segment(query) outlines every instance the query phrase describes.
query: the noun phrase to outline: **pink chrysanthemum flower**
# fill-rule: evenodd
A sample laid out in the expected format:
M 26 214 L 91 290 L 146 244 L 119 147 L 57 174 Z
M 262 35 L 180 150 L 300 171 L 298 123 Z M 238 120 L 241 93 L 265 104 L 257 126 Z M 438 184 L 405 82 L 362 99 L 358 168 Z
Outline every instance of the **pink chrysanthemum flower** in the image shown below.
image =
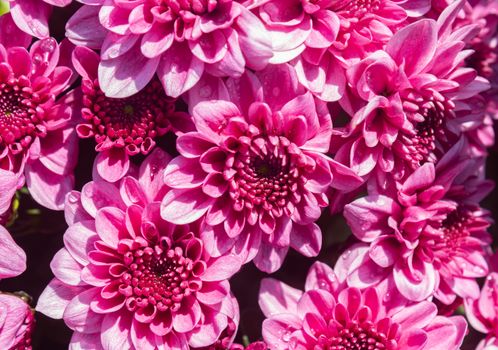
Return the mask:
M 95 148 L 99 153 L 96 162 L 96 168 L 100 176 L 110 182 L 118 181 L 128 172 L 130 165 L 130 157 L 138 154 L 147 155 L 156 145 L 156 139 L 164 135 L 171 129 L 175 130 L 191 123 L 189 114 L 176 111 L 175 99 L 167 97 L 159 81 L 154 79 L 146 87 L 136 94 L 126 98 L 112 98 L 106 97 L 100 88 L 97 71 L 100 57 L 94 52 L 84 47 L 77 47 L 73 53 L 73 62 L 74 66 L 83 79 L 81 87 L 82 96 L 82 107 L 81 111 L 83 122 L 76 126 L 77 135 L 83 138 L 94 138 L 97 143 Z
M 348 73 L 349 93 L 340 103 L 352 117 L 346 133 L 347 142 L 339 151 L 339 159 L 363 176 L 374 172 L 379 178 L 389 173 L 398 179 L 404 178 L 425 162 L 435 162 L 456 142 L 462 132 L 479 127 L 483 122 L 483 113 L 474 114 L 473 110 L 476 102 L 472 99 L 489 87 L 488 81 L 476 74 L 475 70 L 465 67 L 465 59 L 471 52 L 463 49 L 465 45 L 464 39 L 475 33 L 472 24 L 452 32 L 452 23 L 465 1 L 457 1 L 444 11 L 438 20 L 424 19 L 411 24 L 398 31 L 387 44 L 385 51 L 377 51 L 349 69 Z
M 230 287 L 227 279 L 239 270 L 241 263 L 237 257 L 230 255 L 212 258 L 202 242 L 197 236 L 199 229 L 198 225 L 176 226 L 160 218 L 160 200 L 167 190 L 162 183 L 164 168 L 171 158 L 159 149 L 155 149 L 142 164 L 137 177 L 125 176 L 119 184 L 98 180 L 86 184 L 81 191 L 68 194 L 65 212 L 69 227 L 64 236 L 65 247 L 56 254 L 51 264 L 55 276 L 38 301 L 37 310 L 53 318 L 63 318 L 67 325 L 75 331 L 71 343 L 74 348 L 111 349 L 184 349 L 207 346 L 215 342 L 229 322 L 237 319 L 238 307 L 230 296 Z
M 365 288 L 379 283 L 386 279 L 390 280 L 391 289 L 399 291 L 407 299 L 415 301 L 423 300 L 433 295 L 444 304 L 451 304 L 457 296 L 464 298 L 477 297 L 479 289 L 475 278 L 484 277 L 489 272 L 485 254 L 492 239 L 486 230 L 490 224 L 489 213 L 477 204 L 490 190 L 490 183 L 475 176 L 480 164 L 474 160 L 466 160 L 458 157 L 465 145 L 460 141 L 435 167 L 432 163 L 426 163 L 412 174 L 402 183 L 397 183 L 397 189 L 383 194 L 370 194 L 345 206 L 344 215 L 355 236 L 365 243 L 357 245 L 344 256 L 348 262 L 347 282 L 351 287 Z
M 498 254 L 495 253 L 491 259 L 492 271 L 487 277 L 478 297 L 465 299 L 465 307 L 466 315 L 471 326 L 479 332 L 486 334 L 486 338 L 481 341 L 476 349 L 477 350 L 496 350 L 498 347 L 498 265 Z
M 338 281 L 332 269 L 324 264 L 317 262 L 311 268 L 308 274 L 304 292 L 273 279 L 264 279 L 261 285 L 259 299 L 260 307 L 267 318 L 263 324 L 263 337 L 271 350 L 300 350 L 333 349 L 344 350 L 348 349 L 397 350 L 457 350 L 462 343 L 467 327 L 465 320 L 462 316 L 449 317 L 437 316 L 437 306 L 428 301 L 423 301 L 399 308 L 383 302 L 383 292 L 375 288 L 368 288 L 362 291 L 356 288 L 346 287 Z
M 8 0 L 10 7 L 10 12 L 14 21 L 19 28 L 26 33 L 37 38 L 45 38 L 50 36 L 48 23 L 52 10 L 52 6 L 63 7 L 69 5 L 73 0 Z
M 181 155 L 173 160 L 168 166 L 165 173 L 165 183 L 173 189 L 163 198 L 161 215 L 167 220 L 177 224 L 189 223 L 205 216 L 205 222 L 213 228 L 203 232 L 204 239 L 218 254 L 233 248 L 248 261 L 255 257 L 255 265 L 263 271 L 272 272 L 279 268 L 290 246 L 306 256 L 314 256 L 318 254 L 321 244 L 321 231 L 315 223 L 321 213 L 321 208 L 329 204 L 324 192 L 330 186 L 342 190 L 353 189 L 361 184 L 361 180 L 349 169 L 326 156 L 332 131 L 331 119 L 324 104 L 315 100 L 309 92 L 302 94 L 293 72 L 285 65 L 265 69 L 258 77 L 248 72 L 239 80 L 229 80 L 223 90 L 228 92 L 227 101 L 215 100 L 200 102 L 193 109 L 193 119 L 197 131 L 181 135 L 177 141 L 177 148 Z
M 284 63 L 292 60 L 301 83 L 314 94 L 324 101 L 337 101 L 343 96 L 345 84 L 344 69 L 350 62 L 363 58 L 369 53 L 382 49 L 393 33 L 406 19 L 408 15 L 421 15 L 430 8 L 430 0 L 405 1 L 378 0 L 370 1 L 324 0 L 315 1 L 303 0 L 279 0 L 266 2 L 256 10 L 270 33 L 273 43 L 274 55 L 270 63 Z
M 78 158 L 68 154 L 77 154 L 77 136 L 71 123 L 72 109 L 70 104 L 71 94 L 58 99 L 56 98 L 68 88 L 72 73 L 70 68 L 58 65 L 61 51 L 55 39 L 48 38 L 35 42 L 29 50 L 20 46 L 12 46 L 5 48 L 2 44 L 5 34 L 0 32 L 0 190 L 0 215 L 9 209 L 15 190 L 22 187 L 25 181 L 31 194 L 36 201 L 51 209 L 62 210 L 65 194 L 72 189 L 74 180 L 73 171 Z
M 72 17 L 67 26 L 67 37 L 76 44 L 101 49 L 101 61 L 98 71 L 102 89 L 108 97 L 125 97 L 135 94 L 146 86 L 156 73 L 168 96 L 177 97 L 194 86 L 205 71 L 216 76 L 241 76 L 246 66 L 252 69 L 263 69 L 272 55 L 271 43 L 260 20 L 238 1 L 232 0 L 141 0 L 131 5 L 123 1 L 84 0 L 85 5 Z
M 26 257 L 25 253 L 14 241 L 9 233 L 4 227 L 0 225 L 0 280 L 6 278 L 14 277 L 19 275 L 25 271 L 26 267 Z
M 13 295 L 4 294 L 0 294 L 0 348 L 8 350 L 32 350 L 31 339 L 35 321 L 33 312 L 27 303 L 20 298 Z

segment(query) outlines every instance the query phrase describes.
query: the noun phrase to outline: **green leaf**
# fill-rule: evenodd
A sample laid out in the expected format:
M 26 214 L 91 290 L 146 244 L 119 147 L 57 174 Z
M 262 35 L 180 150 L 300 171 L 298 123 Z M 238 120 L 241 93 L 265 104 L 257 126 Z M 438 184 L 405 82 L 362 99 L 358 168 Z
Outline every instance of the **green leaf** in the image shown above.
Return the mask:
M 7 1 L 5 0 L 0 0 L 0 16 L 9 12 L 9 5 Z

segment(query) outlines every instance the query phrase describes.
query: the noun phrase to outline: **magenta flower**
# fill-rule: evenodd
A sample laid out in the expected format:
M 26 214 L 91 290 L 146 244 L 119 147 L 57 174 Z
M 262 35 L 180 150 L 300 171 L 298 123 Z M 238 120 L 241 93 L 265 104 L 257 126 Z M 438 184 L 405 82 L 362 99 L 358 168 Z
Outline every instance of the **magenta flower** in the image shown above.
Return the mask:
M 110 182 L 115 182 L 122 178 L 128 171 L 130 166 L 130 157 L 139 154 L 147 155 L 156 145 L 156 139 L 166 134 L 169 130 L 190 129 L 191 119 L 188 114 L 176 111 L 175 100 L 166 96 L 160 82 L 156 80 L 151 81 L 145 88 L 136 94 L 129 97 L 120 99 L 106 97 L 100 88 L 97 71 L 100 57 L 94 52 L 84 47 L 77 47 L 73 54 L 73 63 L 77 71 L 83 78 L 81 87 L 82 95 L 82 117 L 84 121 L 76 126 L 76 133 L 82 138 L 94 138 L 97 143 L 95 149 L 100 152 L 96 160 L 96 168 L 100 176 Z
M 72 113 L 71 103 L 72 95 L 67 95 L 58 99 L 56 98 L 68 88 L 72 73 L 70 68 L 58 65 L 61 50 L 54 38 L 48 38 L 35 42 L 29 50 L 20 46 L 11 46 L 13 38 L 7 38 L 10 47 L 6 48 L 1 44 L 4 40 L 4 33 L 0 33 L 0 187 L 0 216 L 10 207 L 12 198 L 16 190 L 26 184 L 33 198 L 45 207 L 56 210 L 62 210 L 65 194 L 73 188 L 73 172 L 77 159 L 77 136 L 71 123 Z
M 398 349 L 409 350 L 457 350 L 462 343 L 467 327 L 465 320 L 462 316 L 448 317 L 438 316 L 436 307 L 433 303 L 426 301 L 411 304 L 403 308 L 394 308 L 388 303 L 383 303 L 383 293 L 375 288 L 368 288 L 362 291 L 356 288 L 346 287 L 338 282 L 333 270 L 326 265 L 317 262 L 311 268 L 308 274 L 304 292 L 273 279 L 263 279 L 260 290 L 259 303 L 267 319 L 263 323 L 263 337 L 271 350 L 349 349 L 394 350 Z
M 32 311 L 28 304 L 21 299 L 13 295 L 0 294 L 0 349 L 17 350 L 31 350 L 31 337 L 34 327 L 35 319 Z
M 418 169 L 403 182 L 396 185 L 397 189 L 384 194 L 371 194 L 346 205 L 344 215 L 355 236 L 365 243 L 356 246 L 347 266 L 347 282 L 351 287 L 365 288 L 380 283 L 386 279 L 392 281 L 391 286 L 409 300 L 420 301 L 433 295 L 443 303 L 448 305 L 454 302 L 456 297 L 469 298 L 477 297 L 479 288 L 475 279 L 486 276 L 488 269 L 486 254 L 491 239 L 486 230 L 490 224 L 489 214 L 477 204 L 490 190 L 488 183 L 476 177 L 476 172 L 479 168 L 477 161 L 466 160 L 459 156 L 465 146 L 461 141 L 435 166 L 428 162 Z
M 398 179 L 403 179 L 425 162 L 435 162 L 457 141 L 461 133 L 469 129 L 474 129 L 483 123 L 483 113 L 473 114 L 477 94 L 489 88 L 489 84 L 484 78 L 477 76 L 474 70 L 464 67 L 464 60 L 469 51 L 463 51 L 466 38 L 475 34 L 475 27 L 471 25 L 452 31 L 453 20 L 465 1 L 457 1 L 442 13 L 438 20 L 424 19 L 411 24 L 398 31 L 387 44 L 385 51 L 377 51 L 349 69 L 347 73 L 351 92 L 340 102 L 352 117 L 346 136 L 348 141 L 339 152 L 341 161 L 347 164 L 361 176 L 374 172 L 380 178 L 387 172 Z
M 98 71 L 102 89 L 108 97 L 128 97 L 143 89 L 156 73 L 168 96 L 177 97 L 195 85 L 205 71 L 216 76 L 241 76 L 246 66 L 252 69 L 263 69 L 272 55 L 271 43 L 260 20 L 238 1 L 226 0 L 140 0 L 131 6 L 118 0 L 108 1 L 83 0 L 84 5 L 67 24 L 67 37 L 76 44 L 101 49 L 101 61 Z
M 309 92 L 302 94 L 292 71 L 286 66 L 276 66 L 261 72 L 259 78 L 248 72 L 239 80 L 227 81 L 231 101 L 215 100 L 200 102 L 193 109 L 193 119 L 197 131 L 181 135 L 177 141 L 177 148 L 181 155 L 170 163 L 165 172 L 165 183 L 173 189 L 163 198 L 161 214 L 164 219 L 177 224 L 186 224 L 202 218 L 213 228 L 204 230 L 203 236 L 206 243 L 218 255 L 233 248 L 237 254 L 243 254 L 246 262 L 254 259 L 257 268 L 271 273 L 279 268 L 290 246 L 306 256 L 317 256 L 321 246 L 321 231 L 315 223 L 321 213 L 321 208 L 329 204 L 324 192 L 330 186 L 342 190 L 350 190 L 360 185 L 362 181 L 349 169 L 325 155 L 328 149 L 332 130 L 331 119 L 323 103 L 316 102 Z
M 301 0 L 266 1 L 256 10 L 270 33 L 272 39 L 274 55 L 270 63 L 283 63 L 292 61 L 301 83 L 315 95 L 325 101 L 338 101 L 342 96 L 347 82 L 343 72 L 350 62 L 363 58 L 369 53 L 382 49 L 393 33 L 407 18 L 407 12 L 413 15 L 421 15 L 430 8 L 430 0 L 405 1 L 353 1 L 321 0 L 317 1 Z
M 138 173 L 138 177 L 126 176 L 118 183 L 96 180 L 85 185 L 81 192 L 72 192 L 68 195 L 65 212 L 69 227 L 64 236 L 65 247 L 56 254 L 51 264 L 55 277 L 45 290 L 38 301 L 37 310 L 53 318 L 62 318 L 74 332 L 71 343 L 74 348 L 111 349 L 185 349 L 212 345 L 229 323 L 238 320 L 238 306 L 230 296 L 230 287 L 227 279 L 240 269 L 241 261 L 231 254 L 214 258 L 210 256 L 202 241 L 197 237 L 199 225 L 175 226 L 160 218 L 160 200 L 167 191 L 162 182 L 164 167 L 168 164 L 170 157 L 159 149 L 155 149 L 143 162 Z
M 14 241 L 9 233 L 4 227 L 0 225 L 0 280 L 6 278 L 14 277 L 19 275 L 26 270 L 26 257 L 25 253 Z
M 73 0 L 8 0 L 10 7 L 10 12 L 14 21 L 19 28 L 26 33 L 37 38 L 45 38 L 50 36 L 48 23 L 52 10 L 52 6 L 64 7 L 70 4 Z
M 496 350 L 498 347 L 498 316 L 497 312 L 498 280 L 498 254 L 496 253 L 490 258 L 491 272 L 487 277 L 479 295 L 477 298 L 469 298 L 465 300 L 465 311 L 470 324 L 473 328 L 482 333 L 486 334 L 486 338 L 482 340 L 476 350 Z

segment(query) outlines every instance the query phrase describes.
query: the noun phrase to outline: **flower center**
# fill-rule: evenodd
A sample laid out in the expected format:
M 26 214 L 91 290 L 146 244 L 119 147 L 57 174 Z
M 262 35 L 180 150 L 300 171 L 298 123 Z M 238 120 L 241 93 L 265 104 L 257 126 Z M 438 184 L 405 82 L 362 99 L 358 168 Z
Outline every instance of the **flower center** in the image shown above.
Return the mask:
M 153 247 L 143 247 L 127 252 L 124 256 L 124 264 L 129 270 L 121 276 L 121 284 L 118 290 L 127 297 L 126 304 L 127 309 L 132 311 L 152 305 L 156 307 L 159 311 L 164 311 L 169 310 L 176 311 L 180 308 L 182 300 L 186 297 L 190 295 L 198 289 L 198 284 L 192 283 L 195 266 L 194 262 L 189 258 L 184 256 L 184 250 L 179 246 L 167 249 L 161 245 L 157 245 Z
M 123 99 L 107 98 L 99 88 L 97 80 L 89 84 L 83 84 L 84 100 L 84 107 L 81 112 L 86 122 L 77 126 L 78 135 L 83 138 L 94 137 L 97 143 L 97 150 L 102 151 L 113 147 L 120 148 L 124 147 L 129 155 L 134 155 L 138 153 L 148 154 L 155 144 L 154 138 L 164 135 L 169 129 L 168 117 L 175 112 L 175 102 L 166 96 L 160 82 L 154 79 L 147 87 L 134 95 Z
M 341 328 L 334 331 L 333 334 L 323 334 L 318 336 L 316 345 L 313 350 L 392 350 L 397 348 L 397 343 L 394 339 L 390 339 L 386 334 L 379 332 L 373 324 L 359 325 L 353 322 L 349 327 Z
M 162 0 L 162 2 L 166 7 L 170 9 L 174 12 L 178 14 L 182 11 L 185 11 L 193 13 L 197 15 L 201 15 L 212 12 L 216 8 L 217 4 L 217 0 Z
M 27 79 L 18 78 L 20 79 L 11 79 L 8 81 L 0 84 L 0 149 L 7 146 L 15 154 L 27 149 L 36 137 L 44 137 L 46 134 L 46 129 L 42 124 L 44 117 L 44 110 L 39 106 L 42 102 L 39 94 L 33 94 L 32 90 Z
M 340 0 L 338 1 L 334 1 L 330 8 L 337 12 L 342 12 L 346 13 L 351 16 L 360 17 L 368 13 L 376 12 L 379 8 L 381 4 L 382 0 Z
M 236 175 L 231 183 L 231 197 L 236 200 L 235 210 L 242 210 L 244 206 L 251 208 L 255 206 L 261 206 L 265 210 L 270 210 L 285 207 L 289 201 L 293 201 L 293 193 L 297 190 L 300 172 L 296 166 L 295 155 L 291 155 L 288 151 L 289 141 L 283 138 L 275 138 L 271 141 L 265 137 L 259 137 L 252 140 L 250 144 L 240 150 L 235 162 Z
M 450 104 L 444 102 L 431 100 L 418 109 L 417 113 L 424 118 L 422 122 L 414 122 L 416 134 L 404 136 L 403 141 L 410 151 L 403 155 L 414 170 L 428 161 L 433 163 L 437 161 L 437 157 L 432 153 L 436 150 L 438 142 L 446 142 L 446 120 L 452 118 L 452 108 Z

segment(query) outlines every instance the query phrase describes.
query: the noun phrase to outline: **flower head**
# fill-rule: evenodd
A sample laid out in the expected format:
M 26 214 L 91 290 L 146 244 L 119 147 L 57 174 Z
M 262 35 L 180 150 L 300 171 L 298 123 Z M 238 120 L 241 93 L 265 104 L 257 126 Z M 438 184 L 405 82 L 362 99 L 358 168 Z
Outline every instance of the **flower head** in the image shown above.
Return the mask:
M 487 277 L 478 296 L 474 298 L 469 298 L 465 299 L 465 309 L 470 325 L 479 332 L 486 334 L 486 338 L 482 340 L 476 350 L 492 350 L 498 347 L 498 316 L 497 312 L 498 290 L 498 254 L 495 253 L 490 259 L 491 271 Z
M 339 282 L 332 269 L 326 265 L 317 262 L 311 268 L 308 274 L 304 292 L 273 279 L 263 279 L 260 290 L 259 303 L 267 319 L 263 322 L 263 337 L 271 350 L 337 349 L 342 350 L 379 349 L 394 350 L 437 349 L 454 350 L 459 349 L 466 331 L 466 323 L 463 317 L 447 317 L 437 316 L 437 308 L 433 303 L 426 301 L 411 304 L 403 308 L 395 308 L 391 304 L 383 302 L 384 295 L 380 289 L 368 288 L 362 291 L 356 288 L 347 287 Z
M 470 25 L 461 28 L 453 34 L 452 24 L 456 15 L 465 2 L 457 1 L 445 10 L 437 21 L 430 19 L 419 20 L 399 30 L 388 42 L 385 51 L 377 51 L 348 69 L 347 75 L 351 91 L 341 102 L 352 116 L 346 136 L 348 141 L 339 152 L 343 154 L 344 161 L 362 176 L 373 172 L 379 177 L 385 177 L 387 173 L 399 179 L 405 178 L 425 162 L 435 162 L 469 129 L 476 129 L 483 123 L 484 113 L 475 113 L 477 94 L 489 88 L 488 82 L 473 70 L 465 67 L 465 55 L 472 53 L 464 50 L 466 35 L 472 37 L 474 26 Z M 463 125 L 472 125 L 467 129 Z
M 72 74 L 71 69 L 58 64 L 61 54 L 60 45 L 52 38 L 45 38 L 34 43 L 29 50 L 22 46 L 3 47 L 4 35 L 0 32 L 0 177 L 1 187 L 5 186 L 5 191 L 0 192 L 0 215 L 6 211 L 16 190 L 23 186 L 26 179 L 27 186 L 35 200 L 46 207 L 57 210 L 62 209 L 65 194 L 72 188 L 74 180 L 72 172 L 76 164 L 76 157 L 69 157 L 70 153 L 77 152 L 76 134 L 70 122 L 72 114 L 71 102 L 72 94 L 57 98 L 68 88 Z M 13 44 L 9 38 L 9 45 Z
M 76 132 L 80 138 L 94 138 L 97 144 L 95 148 L 100 153 L 96 160 L 96 167 L 99 174 L 106 180 L 112 182 L 119 181 L 128 171 L 130 166 L 129 157 L 139 154 L 146 155 L 156 146 L 156 140 L 172 129 L 177 132 L 176 125 L 184 126 L 189 124 L 191 118 L 185 113 L 176 111 L 175 99 L 167 97 L 159 81 L 155 79 L 148 84 L 144 89 L 134 95 L 124 98 L 114 98 L 106 97 L 100 88 L 97 71 L 99 56 L 94 52 L 84 47 L 77 47 L 73 53 L 73 62 L 76 69 L 83 78 L 81 89 L 82 95 L 82 107 L 81 111 L 83 122 L 76 126 Z
M 193 109 L 193 116 L 196 132 L 186 133 L 178 138 L 177 147 L 181 155 L 171 162 L 165 172 L 165 184 L 174 189 L 165 196 L 161 213 L 166 220 L 179 224 L 192 222 L 202 217 L 213 230 L 202 233 L 207 242 L 215 242 L 213 248 L 221 252 L 234 248 L 249 261 L 255 256 L 255 264 L 264 271 L 274 271 L 279 268 L 290 246 L 307 256 L 317 255 L 321 245 L 321 231 L 315 223 L 327 201 L 324 191 L 330 186 L 343 190 L 351 189 L 360 185 L 361 181 L 352 171 L 326 156 L 329 145 L 332 128 L 330 116 L 320 101 L 316 102 L 310 93 L 302 93 L 291 70 L 286 65 L 262 71 L 257 77 L 248 72 L 239 80 L 227 81 L 232 101 L 214 100 L 198 103 Z
M 93 348 L 114 349 L 117 344 L 125 348 L 170 348 L 201 347 L 213 344 L 230 321 L 235 322 L 239 308 L 230 296 L 230 289 L 227 279 L 240 268 L 240 260 L 231 254 L 212 259 L 198 236 L 199 227 L 194 224 L 187 226 L 175 226 L 161 219 L 159 199 L 167 189 L 161 183 L 165 166 L 170 157 L 157 148 L 148 157 L 141 166 L 138 177 L 126 176 L 118 183 L 114 184 L 101 180 L 91 182 L 84 186 L 82 192 L 73 192 L 67 196 L 66 217 L 70 225 L 64 236 L 65 247 L 57 253 L 51 264 L 55 277 L 40 298 L 37 309 L 54 318 L 64 318 L 67 325 L 75 331 L 72 344 L 91 343 Z
M 6 294 L 0 294 L 0 346 L 2 349 L 15 350 L 31 350 L 31 337 L 34 327 L 35 320 L 34 317 L 33 312 L 27 303 L 17 296 Z
M 259 70 L 265 66 L 272 55 L 271 44 L 265 33 L 264 27 L 255 15 L 237 1 L 231 0 L 142 0 L 132 5 L 116 0 L 111 2 L 97 1 L 81 1 L 87 4 L 78 11 L 68 23 L 67 35 L 74 43 L 101 49 L 101 61 L 98 72 L 101 88 L 108 97 L 128 97 L 143 89 L 151 80 L 156 73 L 168 96 L 177 97 L 194 86 L 205 71 L 216 76 L 240 76 L 246 67 Z M 91 31 L 88 30 L 88 24 L 95 28 Z
M 467 161 L 460 158 L 464 142 L 460 142 L 435 166 L 429 162 L 419 168 L 402 183 L 397 183 L 397 189 L 383 193 L 373 193 L 346 205 L 344 214 L 355 236 L 365 243 L 354 247 L 355 254 L 350 257 L 344 257 L 349 261 L 347 265 L 348 285 L 361 288 L 380 283 L 385 279 L 390 280 L 391 287 L 410 300 L 421 301 L 433 295 L 445 304 L 452 304 L 457 296 L 464 298 L 477 296 L 478 288 L 476 278 L 486 276 L 488 269 L 486 254 L 491 239 L 486 230 L 490 224 L 489 214 L 477 204 L 491 190 L 484 180 L 471 179 L 479 167 L 475 161 Z

